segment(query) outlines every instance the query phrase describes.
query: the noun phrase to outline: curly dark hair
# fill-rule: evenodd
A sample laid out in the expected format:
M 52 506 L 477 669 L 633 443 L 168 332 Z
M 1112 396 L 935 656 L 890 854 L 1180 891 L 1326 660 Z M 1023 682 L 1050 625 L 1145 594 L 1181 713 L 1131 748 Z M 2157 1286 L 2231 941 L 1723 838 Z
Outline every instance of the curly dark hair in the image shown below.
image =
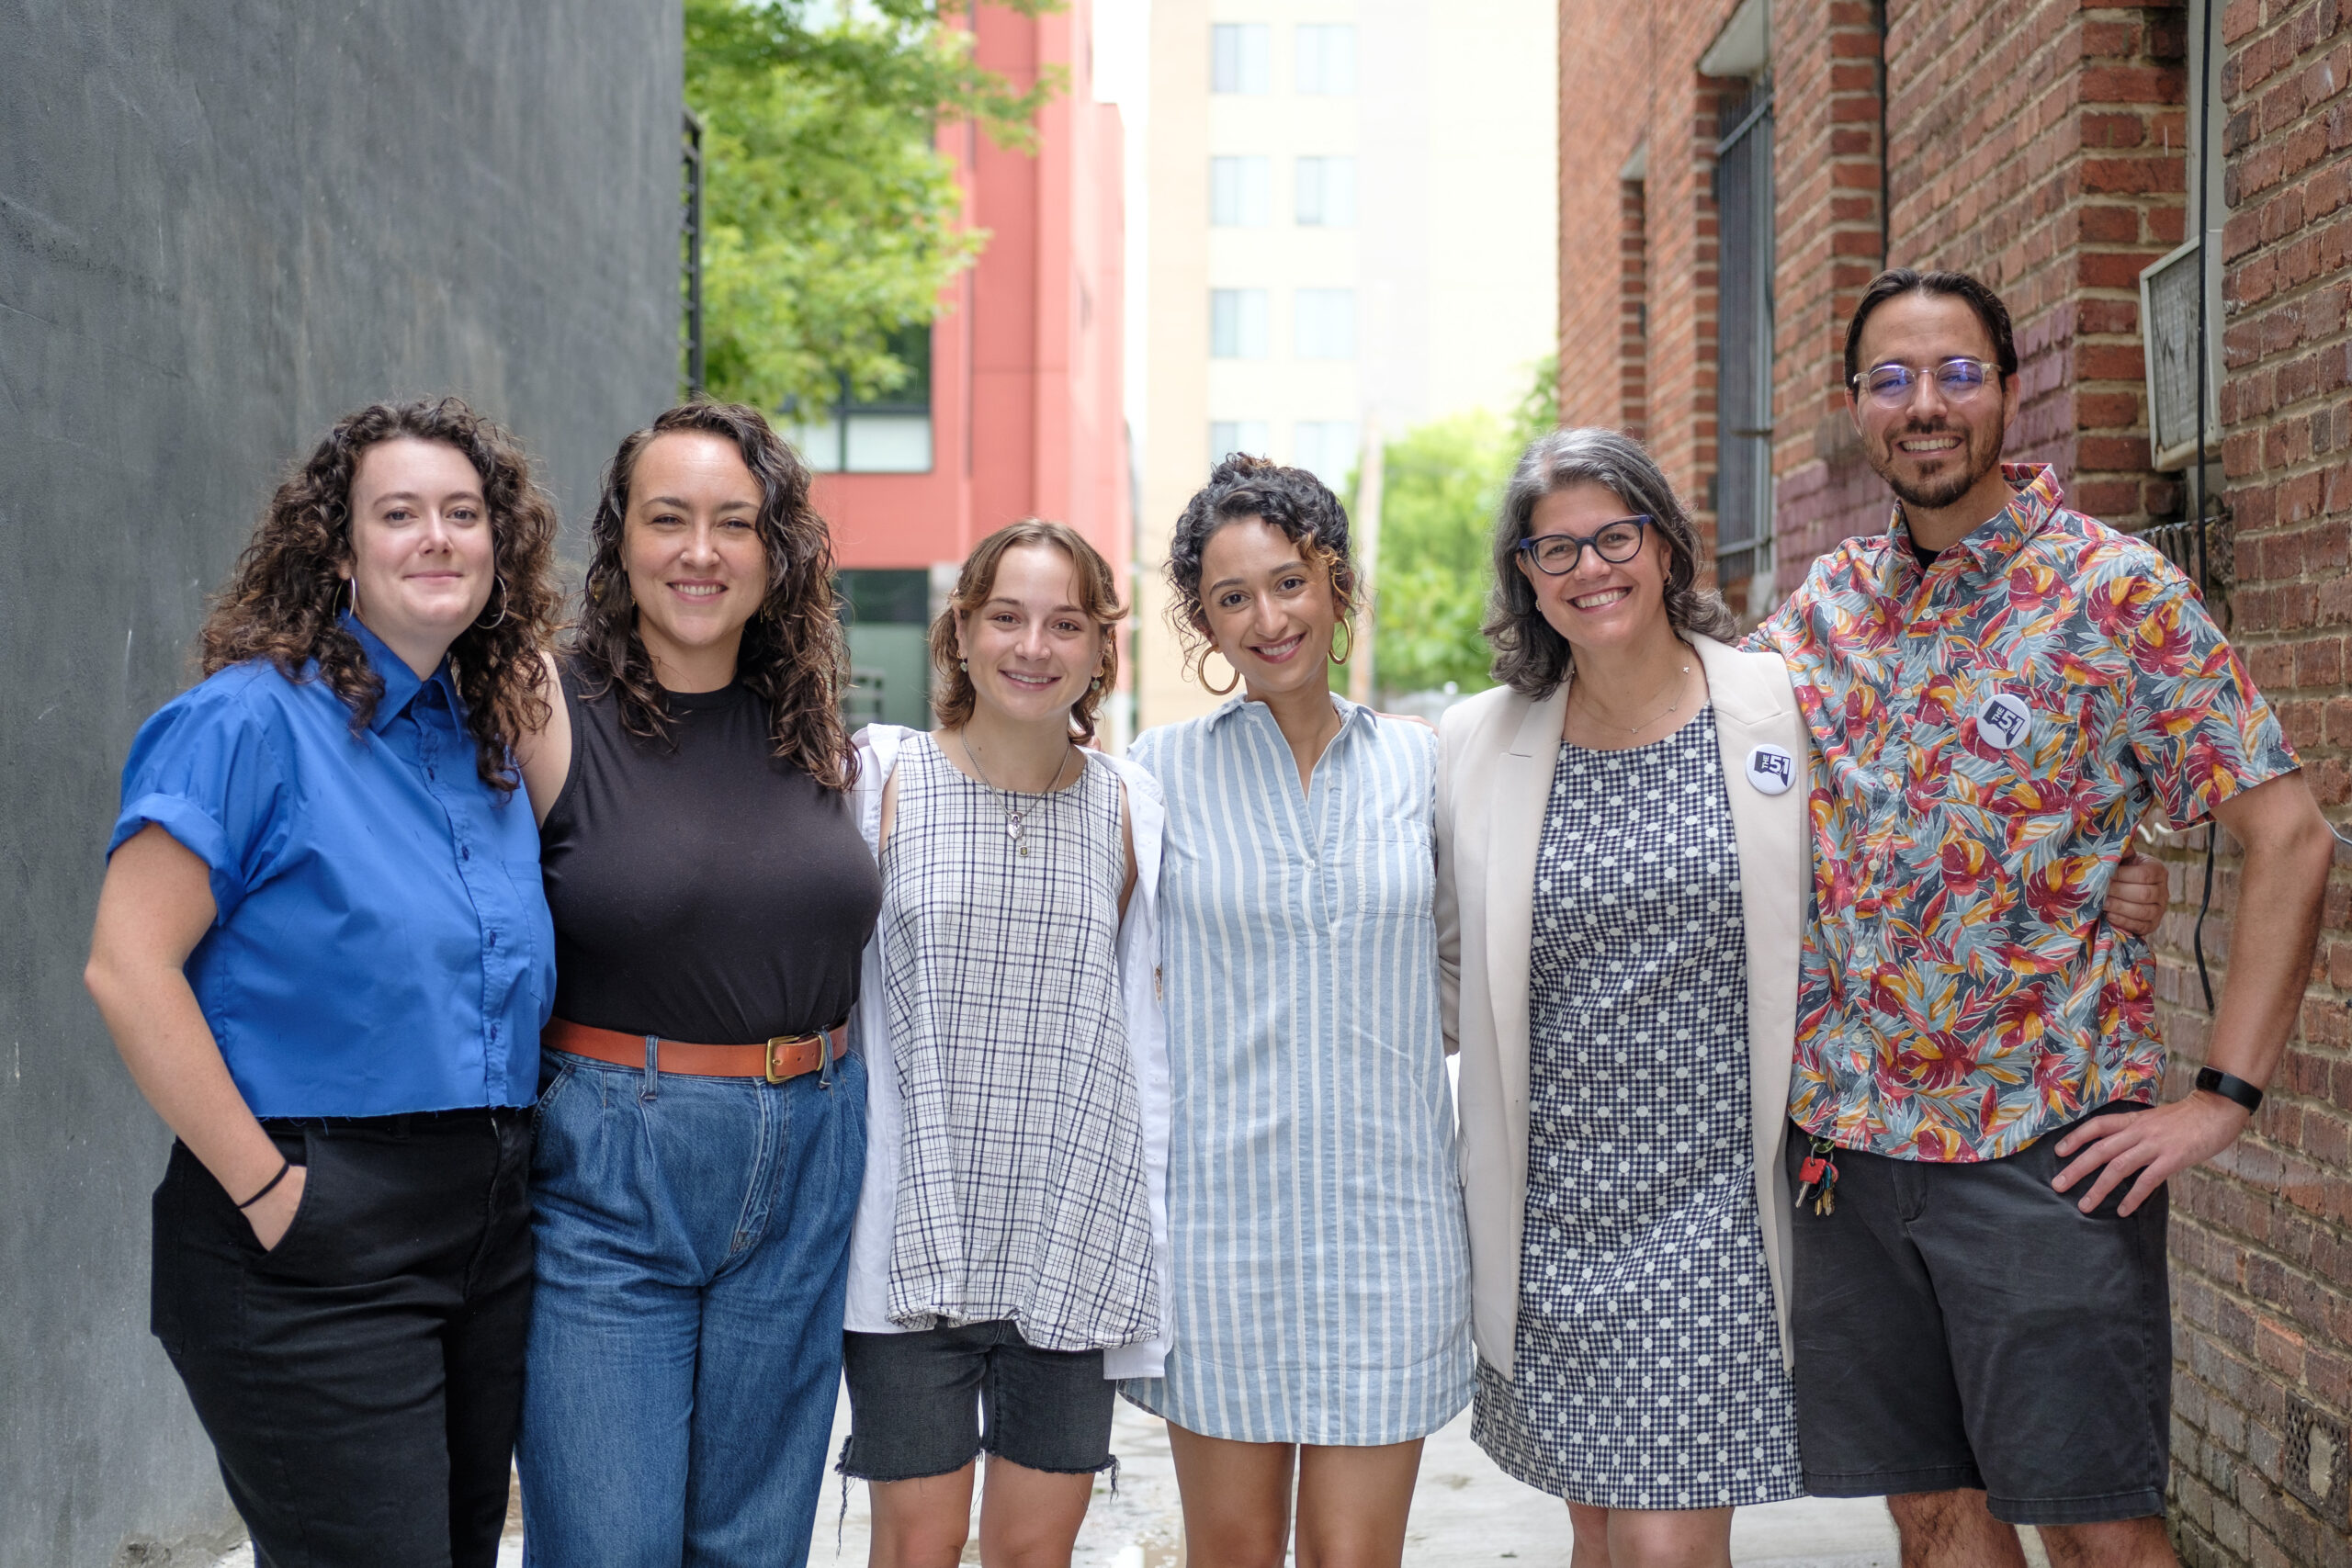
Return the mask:
M 1208 623 L 1201 596 L 1204 552 L 1209 538 L 1226 524 L 1250 518 L 1262 519 L 1300 547 L 1303 558 L 1329 574 L 1339 620 L 1345 624 L 1353 614 L 1357 579 L 1351 555 L 1349 518 L 1338 497 L 1308 469 L 1278 465 L 1266 458 L 1237 454 L 1217 464 L 1207 485 L 1192 497 L 1178 521 L 1169 552 L 1166 575 L 1173 592 L 1168 617 L 1183 644 L 1188 666 L 1200 664 L 1211 649 Z
M 570 652 L 597 694 L 616 688 L 624 727 L 639 737 L 672 745 L 673 717 L 662 701 L 650 656 L 637 629 L 636 605 L 622 558 L 626 515 L 635 468 L 648 445 L 663 434 L 684 432 L 714 434 L 730 442 L 762 488 L 763 498 L 756 521 L 766 561 L 767 593 L 743 630 L 737 665 L 739 680 L 766 702 L 774 755 L 800 768 L 826 788 L 845 791 L 854 778 L 855 755 L 838 705 L 850 672 L 835 596 L 834 563 L 827 525 L 811 506 L 809 470 L 758 410 L 745 405 L 696 400 L 670 409 L 624 439 L 607 469 L 591 526 L 591 560 Z
M 943 728 L 958 728 L 969 720 L 977 700 L 977 693 L 957 652 L 957 631 L 960 621 L 989 601 L 1003 555 L 1014 547 L 1037 544 L 1059 549 L 1071 559 L 1080 597 L 1079 608 L 1104 632 L 1104 658 L 1098 682 L 1091 685 L 1070 710 L 1073 738 L 1090 745 L 1096 736 L 1095 716 L 1104 696 L 1117 683 L 1117 638 L 1110 634 L 1126 612 L 1118 598 L 1115 572 L 1096 548 L 1069 525 L 1031 518 L 1000 529 L 977 545 L 962 567 L 947 605 L 931 626 L 929 643 L 932 661 L 940 684 L 932 705 Z
M 1497 682 L 1538 701 L 1547 698 L 1573 671 L 1570 646 L 1543 615 L 1532 586 L 1517 566 L 1518 546 L 1527 536 L 1534 508 L 1542 497 L 1578 482 L 1596 482 L 1613 491 L 1629 512 L 1651 517 L 1649 534 L 1668 547 L 1663 598 L 1669 624 L 1678 635 L 1698 634 L 1726 641 L 1736 634 L 1737 621 L 1718 592 L 1694 588 L 1699 548 L 1695 529 L 1671 486 L 1641 442 L 1612 429 L 1589 427 L 1557 430 L 1531 443 L 1514 469 L 1498 512 L 1492 542 L 1496 582 L 1483 630 L 1495 652 L 1491 673 Z
M 351 485 L 361 454 L 382 442 L 405 437 L 446 444 L 464 454 L 481 480 L 492 535 L 498 614 L 487 626 L 478 620 L 454 640 L 448 654 L 481 780 L 505 795 L 520 783 L 512 753 L 518 738 L 545 725 L 549 713 L 541 650 L 554 631 L 562 598 L 552 579 L 557 509 L 531 478 L 529 460 L 513 436 L 453 396 L 436 400 L 372 404 L 338 421 L 312 452 L 279 483 L 230 581 L 216 599 L 200 634 L 199 664 L 206 676 L 248 660 L 267 660 L 289 680 L 321 679 L 352 709 L 351 732 L 364 733 L 385 690 L 356 638 L 342 624 L 337 606 L 345 581 L 338 569 L 353 564 Z

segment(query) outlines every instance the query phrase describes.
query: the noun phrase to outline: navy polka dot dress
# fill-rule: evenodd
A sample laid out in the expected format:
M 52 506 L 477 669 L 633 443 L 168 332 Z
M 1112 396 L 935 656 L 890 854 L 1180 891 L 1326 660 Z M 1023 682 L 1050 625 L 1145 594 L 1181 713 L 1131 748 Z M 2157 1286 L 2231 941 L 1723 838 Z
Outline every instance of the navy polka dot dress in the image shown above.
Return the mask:
M 1623 1509 L 1692 1509 L 1778 1501 L 1802 1494 L 1792 1386 L 1782 1363 L 1755 1194 L 1748 1092 L 1745 948 L 1739 867 L 1711 709 L 1668 739 L 1639 748 L 1599 752 L 1563 743 L 1536 862 L 1532 957 L 1528 1186 L 1512 1377 L 1481 1361 L 1473 1436 L 1509 1474 L 1573 1502 Z

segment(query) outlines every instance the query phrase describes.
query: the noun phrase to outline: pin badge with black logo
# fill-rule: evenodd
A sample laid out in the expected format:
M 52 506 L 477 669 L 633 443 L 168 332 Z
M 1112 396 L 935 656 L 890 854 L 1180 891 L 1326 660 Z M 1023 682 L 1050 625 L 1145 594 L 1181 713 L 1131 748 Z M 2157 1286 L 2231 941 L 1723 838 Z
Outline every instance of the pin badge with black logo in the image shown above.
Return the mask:
M 1747 760 L 1746 772 L 1748 782 L 1762 794 L 1778 796 L 1791 788 L 1794 782 L 1795 761 L 1791 752 L 1778 745 L 1763 744 L 1752 749 Z
M 1996 693 L 1985 700 L 1975 716 L 1979 735 L 1988 746 L 2004 750 L 2014 748 L 2025 739 L 2030 727 L 2031 710 L 2022 699 L 2009 693 Z

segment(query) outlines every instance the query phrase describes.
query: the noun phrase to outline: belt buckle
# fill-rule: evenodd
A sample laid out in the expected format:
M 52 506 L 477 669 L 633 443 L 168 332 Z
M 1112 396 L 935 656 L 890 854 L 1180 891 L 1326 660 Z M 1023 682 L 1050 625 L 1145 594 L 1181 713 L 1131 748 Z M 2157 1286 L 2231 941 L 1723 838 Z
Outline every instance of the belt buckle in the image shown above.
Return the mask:
M 765 1081 L 771 1085 L 779 1084 L 787 1080 L 776 1071 L 776 1053 L 779 1046 L 786 1046 L 805 1042 L 811 1036 L 805 1035 L 773 1037 L 766 1040 L 763 1063 Z

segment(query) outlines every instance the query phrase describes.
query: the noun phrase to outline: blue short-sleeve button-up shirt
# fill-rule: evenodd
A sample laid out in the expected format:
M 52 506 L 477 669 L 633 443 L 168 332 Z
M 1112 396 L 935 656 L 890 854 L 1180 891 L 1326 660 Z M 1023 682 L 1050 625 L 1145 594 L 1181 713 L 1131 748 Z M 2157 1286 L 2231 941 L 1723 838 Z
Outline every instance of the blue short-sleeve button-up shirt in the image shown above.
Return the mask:
M 186 965 L 192 987 L 247 1106 L 258 1116 L 364 1116 L 531 1102 L 536 1091 L 539 1034 L 554 997 L 553 933 L 540 879 L 537 825 L 522 791 L 503 795 L 481 781 L 447 661 L 423 681 L 362 625 L 345 617 L 386 688 L 370 723 L 354 736 L 349 707 L 321 680 L 290 681 L 266 661 L 223 670 L 162 707 L 140 728 L 123 772 L 121 806 L 107 852 L 154 822 L 206 863 L 216 906 L 215 922 Z

